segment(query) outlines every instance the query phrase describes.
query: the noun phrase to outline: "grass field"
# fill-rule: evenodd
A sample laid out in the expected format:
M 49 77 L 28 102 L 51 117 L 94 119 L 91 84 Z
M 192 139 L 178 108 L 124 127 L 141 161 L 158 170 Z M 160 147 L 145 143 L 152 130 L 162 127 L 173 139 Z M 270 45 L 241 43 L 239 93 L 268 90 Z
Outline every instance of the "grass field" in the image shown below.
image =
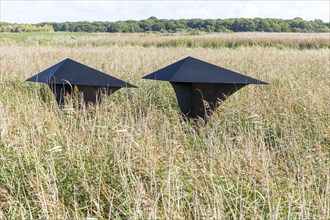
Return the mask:
M 1 34 L 0 69 L 0 219 L 85 219 L 90 216 L 99 219 L 330 219 L 330 98 L 330 34 L 260 34 L 244 33 L 191 36 L 171 36 L 127 34 L 76 34 L 66 33 L 40 34 Z M 174 92 L 168 83 L 144 80 L 140 77 L 187 56 L 192 56 L 268 82 L 268 86 L 250 85 L 237 92 L 219 107 L 207 125 L 197 132 L 188 124 L 182 124 Z M 77 109 L 69 105 L 62 110 L 58 108 L 50 91 L 46 85 L 23 82 L 29 77 L 68 57 L 139 86 L 139 89 L 121 89 L 95 108 Z

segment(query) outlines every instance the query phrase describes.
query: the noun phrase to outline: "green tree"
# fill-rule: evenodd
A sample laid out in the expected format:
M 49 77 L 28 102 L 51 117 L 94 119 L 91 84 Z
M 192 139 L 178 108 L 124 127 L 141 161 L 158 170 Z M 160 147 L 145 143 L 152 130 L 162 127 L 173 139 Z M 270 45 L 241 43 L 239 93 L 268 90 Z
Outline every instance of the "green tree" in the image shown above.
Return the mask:
M 165 25 L 161 22 L 155 22 L 152 26 L 152 31 L 160 31 L 165 28 Z
M 206 30 L 204 31 L 210 32 L 214 32 L 215 30 L 216 24 L 216 20 L 212 19 L 208 19 L 204 21 L 204 23 L 203 28 Z
M 238 32 L 243 32 L 254 31 L 256 30 L 256 26 L 253 20 L 251 19 L 239 19 L 235 20 L 232 26 L 233 26 L 233 31 Z
M 271 31 L 271 27 L 268 21 L 269 20 L 263 19 L 258 19 L 256 26 L 256 31 L 263 32 L 269 32 Z
M 154 20 L 149 19 L 147 20 L 143 20 L 139 21 L 139 25 L 141 29 L 145 32 L 150 31 L 152 30 L 152 26 L 154 22 L 152 21 Z
M 176 31 L 176 27 L 177 27 L 174 21 L 172 20 L 166 20 L 165 23 L 165 29 L 170 32 L 174 32 Z

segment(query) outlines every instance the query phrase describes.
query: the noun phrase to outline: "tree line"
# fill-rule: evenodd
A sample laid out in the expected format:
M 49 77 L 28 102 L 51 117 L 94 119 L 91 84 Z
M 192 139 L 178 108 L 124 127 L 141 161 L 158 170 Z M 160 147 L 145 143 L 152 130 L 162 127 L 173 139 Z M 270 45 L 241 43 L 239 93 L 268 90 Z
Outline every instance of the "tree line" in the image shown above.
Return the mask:
M 111 22 L 96 21 L 92 22 L 83 21 L 79 22 L 46 22 L 35 24 L 22 24 L 0 23 L 0 32 L 34 32 L 38 31 L 47 32 L 88 32 L 92 33 L 97 32 L 102 32 L 119 33 L 117 32 L 128 33 L 155 32 L 167 33 L 184 32 L 330 32 L 330 23 L 317 19 L 310 21 L 306 21 L 299 17 L 289 20 L 270 18 L 252 18 L 254 19 L 244 18 L 216 19 L 159 19 L 155 17 L 151 17 L 143 20 L 131 20 Z
M 50 25 L 45 25 L 47 24 L 42 25 L 26 24 L 14 24 L 2 22 L 0 24 L 0 32 L 11 32 L 15 33 L 28 32 L 54 32 L 54 28 Z

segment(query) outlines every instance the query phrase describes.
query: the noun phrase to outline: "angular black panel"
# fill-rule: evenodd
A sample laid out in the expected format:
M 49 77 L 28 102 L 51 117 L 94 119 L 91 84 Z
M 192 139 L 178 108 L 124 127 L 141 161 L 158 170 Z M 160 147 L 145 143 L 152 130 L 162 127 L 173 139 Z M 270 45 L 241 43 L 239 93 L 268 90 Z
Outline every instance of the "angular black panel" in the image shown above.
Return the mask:
M 217 83 L 240 84 L 268 84 L 261 81 L 238 73 L 203 61 L 192 57 L 188 57 L 175 63 L 154 72 L 142 78 L 149 79 L 167 81 L 171 82 L 202 83 Z
M 175 91 L 180 109 L 183 115 L 189 118 L 195 118 L 199 117 L 205 120 L 212 115 L 213 111 L 218 107 L 219 101 L 223 101 L 232 94 L 240 89 L 246 85 L 241 84 L 237 85 L 231 84 L 197 83 L 177 83 L 171 82 L 172 87 Z
M 64 85 L 56 84 L 49 84 L 49 86 L 53 93 L 57 102 L 59 106 L 64 106 L 66 102 L 66 98 L 73 95 L 78 95 L 78 98 L 82 98 L 85 104 L 89 104 L 90 103 L 94 104 L 99 103 L 102 101 L 102 97 L 105 95 L 110 95 L 121 88 L 117 87 L 106 87 L 84 86 L 71 85 L 63 84 Z M 78 93 L 76 94 L 72 94 L 76 92 Z

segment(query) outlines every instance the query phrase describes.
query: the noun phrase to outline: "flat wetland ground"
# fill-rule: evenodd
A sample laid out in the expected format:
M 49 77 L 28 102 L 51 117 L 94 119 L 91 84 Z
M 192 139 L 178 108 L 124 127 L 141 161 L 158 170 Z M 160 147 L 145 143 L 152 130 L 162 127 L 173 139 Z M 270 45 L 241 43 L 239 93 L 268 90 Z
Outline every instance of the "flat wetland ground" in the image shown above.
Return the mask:
M 0 33 L 0 219 L 85 219 L 90 216 L 99 219 L 330 219 L 330 213 L 330 46 L 330 33 L 318 34 L 289 33 L 285 34 L 263 33 L 240 33 L 200 35 L 112 34 L 54 33 L 26 33 L 14 34 Z M 270 85 L 250 85 L 240 90 L 220 105 L 207 124 L 197 132 L 189 125 L 181 121 L 175 94 L 169 83 L 140 79 L 145 75 L 187 56 L 192 56 L 264 81 Z M 46 85 L 24 82 L 27 78 L 66 58 L 73 59 L 128 82 L 137 85 L 140 89 L 122 89 L 107 98 L 98 106 L 78 109 L 71 103 L 63 109 L 58 108 L 50 90 Z

